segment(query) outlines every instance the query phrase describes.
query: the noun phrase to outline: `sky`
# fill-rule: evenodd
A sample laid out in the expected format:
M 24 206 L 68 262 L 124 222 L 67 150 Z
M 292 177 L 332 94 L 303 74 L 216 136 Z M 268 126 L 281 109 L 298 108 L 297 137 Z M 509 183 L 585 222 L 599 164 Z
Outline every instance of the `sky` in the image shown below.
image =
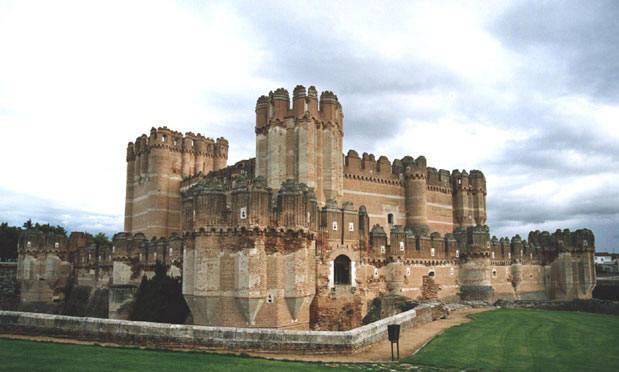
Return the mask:
M 487 177 L 489 225 L 493 236 L 527 235 L 530 230 L 589 227 L 595 232 L 597 251 L 619 251 L 619 21 L 619 1 L 483 1 L 382 2 L 360 1 L 211 1 L 74 1 L 0 1 L 0 220 L 20 225 L 28 218 L 81 230 L 111 234 L 122 230 L 127 143 L 158 125 L 230 140 L 229 164 L 255 155 L 254 112 L 256 97 L 282 86 L 291 91 L 298 84 L 336 92 L 343 107 L 345 118 L 344 148 L 396 158 L 424 155 L 432 167 L 448 169 L 481 169 Z

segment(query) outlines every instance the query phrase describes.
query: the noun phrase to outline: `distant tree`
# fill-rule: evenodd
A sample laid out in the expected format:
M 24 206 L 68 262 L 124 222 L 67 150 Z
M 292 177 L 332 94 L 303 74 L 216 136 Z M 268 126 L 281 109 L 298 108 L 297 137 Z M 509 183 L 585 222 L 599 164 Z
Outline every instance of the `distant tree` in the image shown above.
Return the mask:
M 52 234 L 67 236 L 67 232 L 63 226 L 57 225 L 50 225 L 49 223 L 41 224 L 37 222 L 33 223 L 31 219 L 28 219 L 23 225 L 24 230 L 36 230 L 45 233 L 54 233 Z
M 34 227 L 34 226 L 31 219 L 28 219 L 23 225 L 24 228 L 28 230 L 33 229 Z
M 22 230 L 18 227 L 10 226 L 5 222 L 0 224 L 0 260 L 6 261 L 7 260 L 15 260 L 17 257 L 17 247 L 19 236 Z
M 93 240 L 96 245 L 99 246 L 105 245 L 110 243 L 110 239 L 103 233 L 96 233 L 98 234 L 94 235 Z
M 165 265 L 157 261 L 155 268 L 155 274 L 151 280 L 144 276 L 136 294 L 131 320 L 147 321 L 164 323 L 183 324 L 189 314 L 189 309 L 182 294 L 182 286 L 179 279 L 171 278 L 166 274 L 167 270 Z

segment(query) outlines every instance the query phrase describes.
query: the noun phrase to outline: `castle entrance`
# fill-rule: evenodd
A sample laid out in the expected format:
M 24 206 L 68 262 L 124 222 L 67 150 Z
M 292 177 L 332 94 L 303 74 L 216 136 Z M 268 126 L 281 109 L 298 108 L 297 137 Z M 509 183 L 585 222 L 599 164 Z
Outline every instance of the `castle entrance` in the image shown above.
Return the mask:
M 339 255 L 334 261 L 334 280 L 336 285 L 351 285 L 351 260 L 345 255 Z

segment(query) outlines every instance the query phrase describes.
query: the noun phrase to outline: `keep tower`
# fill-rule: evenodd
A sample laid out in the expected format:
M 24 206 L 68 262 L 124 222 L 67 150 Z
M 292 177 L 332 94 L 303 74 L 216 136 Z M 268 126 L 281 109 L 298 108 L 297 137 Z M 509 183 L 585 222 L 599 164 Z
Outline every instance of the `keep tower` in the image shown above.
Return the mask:
M 269 187 L 277 191 L 285 181 L 290 180 L 305 184 L 315 189 L 318 205 L 325 205 L 327 200 L 340 201 L 343 195 L 343 116 L 342 107 L 336 95 L 329 91 L 322 92 L 319 99 L 317 89 L 311 85 L 307 90 L 304 86 L 299 85 L 294 88 L 291 108 L 289 92 L 283 87 L 258 98 L 256 106 L 256 164 L 255 175 L 264 177 Z

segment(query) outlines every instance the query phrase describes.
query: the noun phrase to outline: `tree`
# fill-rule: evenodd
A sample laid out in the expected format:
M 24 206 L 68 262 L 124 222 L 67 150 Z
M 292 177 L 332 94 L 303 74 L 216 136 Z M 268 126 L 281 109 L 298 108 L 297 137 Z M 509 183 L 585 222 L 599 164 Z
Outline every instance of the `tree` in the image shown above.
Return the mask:
M 189 309 L 182 294 L 182 286 L 180 280 L 167 276 L 167 267 L 158 260 L 155 266 L 155 274 L 151 280 L 144 276 L 136 294 L 131 320 L 147 321 L 165 323 L 183 324 L 189 314 Z
M 110 243 L 110 239 L 103 233 L 97 233 L 93 238 L 94 243 L 99 247 Z
M 63 226 L 57 225 L 50 225 L 49 223 L 41 224 L 37 222 L 33 224 L 32 220 L 28 219 L 23 225 L 24 230 L 34 230 L 39 231 L 45 233 L 54 233 L 52 234 L 67 236 L 67 232 Z
M 10 226 L 5 222 L 0 225 L 0 260 L 15 260 L 17 257 L 17 246 L 21 229 L 18 227 Z

